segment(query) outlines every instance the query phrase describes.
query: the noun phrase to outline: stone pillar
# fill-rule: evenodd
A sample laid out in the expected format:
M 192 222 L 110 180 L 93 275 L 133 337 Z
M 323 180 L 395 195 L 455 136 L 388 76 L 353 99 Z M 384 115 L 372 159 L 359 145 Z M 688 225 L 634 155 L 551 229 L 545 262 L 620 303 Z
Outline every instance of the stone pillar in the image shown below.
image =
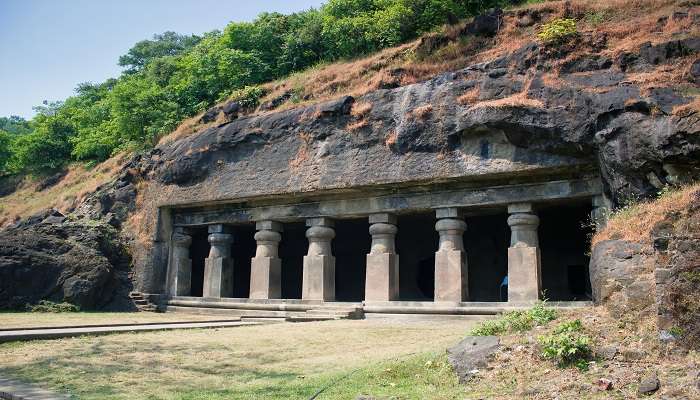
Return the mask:
M 365 300 L 370 301 L 390 301 L 399 299 L 399 257 L 396 253 L 395 246 L 395 237 L 397 232 L 396 219 L 395 215 L 386 213 L 379 213 L 368 216 L 370 225 L 369 232 L 372 237 L 371 249 L 366 262 L 366 277 Z
M 184 228 L 179 227 L 174 230 L 171 239 L 172 247 L 172 254 L 170 270 L 170 276 L 168 288 L 168 294 L 172 296 L 189 296 L 191 293 L 191 284 L 192 262 L 190 256 L 190 247 L 192 240 L 191 236 L 186 232 Z
M 600 230 L 606 226 L 608 218 L 610 214 L 610 205 L 606 198 L 602 195 L 592 197 L 592 204 L 593 208 L 591 212 L 591 219 L 595 226 L 596 230 Z
M 323 217 L 321 218 L 311 218 L 306 220 L 306 225 L 309 227 L 306 232 L 309 243 L 307 255 L 303 259 L 303 267 L 302 300 L 314 300 L 331 301 L 335 299 L 335 258 L 332 254 L 331 242 L 335 235 L 333 220 Z
M 231 245 L 233 241 L 233 236 L 227 226 L 221 224 L 209 225 L 208 231 L 209 233 L 208 240 L 211 245 L 209 255 L 205 260 L 203 291 L 203 297 L 212 297 L 217 298 L 233 296 L 233 260 L 231 256 Z
M 463 239 L 463 234 L 467 227 L 459 209 L 455 208 L 436 209 L 437 222 L 435 228 L 439 233 L 439 248 L 435 256 L 435 280 L 434 301 L 439 302 L 461 302 L 468 298 L 467 262 Z
M 250 299 L 277 299 L 281 298 L 281 260 L 278 256 L 278 248 L 283 228 L 281 223 L 272 221 L 258 221 L 255 228 L 259 231 L 254 235 L 257 245 L 255 257 L 251 259 L 251 272 L 250 295 Z
M 541 290 L 541 266 L 539 245 L 537 228 L 539 224 L 539 219 L 533 212 L 532 203 L 516 203 L 508 206 L 509 217 L 507 221 L 511 229 L 511 243 L 508 252 L 508 302 L 534 302 L 538 300 Z

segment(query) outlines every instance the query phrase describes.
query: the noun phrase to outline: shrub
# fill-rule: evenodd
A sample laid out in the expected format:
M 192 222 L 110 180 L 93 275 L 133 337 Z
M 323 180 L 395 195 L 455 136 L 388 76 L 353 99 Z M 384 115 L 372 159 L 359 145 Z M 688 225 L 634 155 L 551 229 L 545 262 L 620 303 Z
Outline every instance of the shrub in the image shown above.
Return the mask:
M 469 333 L 474 336 L 497 336 L 505 333 L 508 329 L 507 322 L 503 319 L 497 319 L 495 320 L 491 320 L 485 321 L 481 323 Z
M 257 107 L 262 96 L 265 95 L 265 89 L 260 86 L 245 86 L 244 88 L 233 91 L 230 96 L 230 99 L 239 103 L 242 108 L 253 109 Z
M 469 333 L 474 336 L 486 336 L 499 335 L 510 332 L 522 332 L 531 330 L 534 326 L 542 326 L 557 318 L 557 310 L 546 307 L 546 302 L 542 301 L 537 303 L 534 307 L 528 310 L 520 311 L 514 311 L 505 313 L 498 319 L 483 322 Z
M 587 361 L 590 357 L 592 353 L 591 348 L 591 339 L 584 333 L 580 319 L 561 323 L 552 334 L 540 336 L 538 341 L 542 347 L 542 354 L 545 358 L 555 360 L 559 367 L 575 366 L 580 370 L 585 370 L 589 367 Z
M 57 313 L 68 312 L 76 312 L 81 311 L 79 307 L 73 304 L 65 302 L 60 303 L 56 303 L 51 301 L 46 300 L 42 300 L 37 303 L 39 304 L 25 306 L 29 312 Z
M 559 43 L 572 36 L 577 34 L 576 21 L 570 18 L 558 18 L 542 25 L 538 34 L 539 39 L 546 43 Z

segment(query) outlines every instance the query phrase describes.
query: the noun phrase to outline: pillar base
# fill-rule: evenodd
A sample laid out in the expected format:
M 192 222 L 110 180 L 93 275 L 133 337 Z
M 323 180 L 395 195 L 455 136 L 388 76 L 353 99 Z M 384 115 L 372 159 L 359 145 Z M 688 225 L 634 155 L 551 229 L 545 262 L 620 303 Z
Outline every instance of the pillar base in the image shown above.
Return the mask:
M 435 253 L 435 285 L 434 300 L 437 302 L 461 302 L 467 299 L 468 295 L 467 274 L 467 266 L 466 253 L 459 250 L 441 250 Z
M 370 301 L 390 301 L 399 299 L 399 255 L 391 253 L 382 253 L 378 254 L 368 254 L 366 264 L 366 277 L 365 300 Z
M 228 257 L 216 257 L 214 258 L 206 258 L 204 272 L 203 297 L 210 297 L 217 298 L 233 296 L 233 260 Z
M 173 270 L 174 275 L 170 282 L 170 286 L 168 291 L 171 295 L 180 296 L 189 296 L 191 293 L 191 259 L 187 258 L 176 258 L 173 263 Z
M 512 247 L 508 249 L 508 302 L 518 302 L 516 303 L 530 302 L 534 303 L 538 300 L 541 290 L 541 278 L 540 257 L 539 248 L 535 247 Z
M 277 299 L 281 298 L 281 259 L 274 257 L 255 257 L 251 259 L 251 281 L 249 298 L 254 299 Z
M 303 258 L 302 300 L 312 300 L 333 301 L 335 298 L 335 257 L 324 255 L 308 255 Z

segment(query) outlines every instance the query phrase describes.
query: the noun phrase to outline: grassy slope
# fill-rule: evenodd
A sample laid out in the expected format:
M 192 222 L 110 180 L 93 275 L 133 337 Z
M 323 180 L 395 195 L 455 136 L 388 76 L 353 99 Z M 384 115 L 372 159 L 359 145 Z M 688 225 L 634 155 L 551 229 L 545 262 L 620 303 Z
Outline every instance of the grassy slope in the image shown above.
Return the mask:
M 639 203 L 633 203 L 615 212 L 611 217 L 605 229 L 596 233 L 592 240 L 593 244 L 605 240 L 613 239 L 618 240 L 624 240 L 648 244 L 652 241 L 651 234 L 653 227 L 673 213 L 681 216 L 675 226 L 677 234 L 687 231 L 693 227 L 683 226 L 690 204 L 697 198 L 700 191 L 700 183 L 695 183 L 681 188 L 673 189 L 661 193 L 658 199 Z

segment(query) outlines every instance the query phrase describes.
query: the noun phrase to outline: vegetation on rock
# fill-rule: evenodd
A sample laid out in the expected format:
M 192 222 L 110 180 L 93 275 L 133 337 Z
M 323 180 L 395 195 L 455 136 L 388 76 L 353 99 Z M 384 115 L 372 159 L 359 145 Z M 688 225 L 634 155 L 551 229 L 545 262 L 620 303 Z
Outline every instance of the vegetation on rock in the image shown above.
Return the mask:
M 262 13 L 253 22 L 232 22 L 221 31 L 212 31 L 199 36 L 167 32 L 137 43 L 118 61 L 125 69 L 121 76 L 101 83 L 81 83 L 76 89 L 76 95 L 62 101 L 46 103 L 36 108 L 37 116 L 28 122 L 16 117 L 9 118 L 11 129 L 7 129 L 6 118 L 0 125 L 0 175 L 11 173 L 39 174 L 57 170 L 73 160 L 103 161 L 117 152 L 153 146 L 161 136 L 172 131 L 183 119 L 197 114 L 216 102 L 231 96 L 241 99 L 243 107 L 255 107 L 262 92 L 253 85 L 280 78 L 320 63 L 362 55 L 402 43 L 446 23 L 477 14 L 487 8 L 514 3 L 518 0 L 330 0 L 321 7 L 291 14 Z
M 542 25 L 538 34 L 538 38 L 544 42 L 549 43 L 558 43 L 576 34 L 577 33 L 576 22 L 574 19 L 568 18 L 558 18 Z
M 64 302 L 58 303 L 46 300 L 42 300 L 33 305 L 27 304 L 26 309 L 31 312 L 51 313 L 55 313 L 76 312 L 80 311 L 80 307 L 70 303 Z
M 560 367 L 574 366 L 581 370 L 586 370 L 588 367 L 588 359 L 592 353 L 592 339 L 583 333 L 583 327 L 580 319 L 560 323 L 552 334 L 540 336 L 537 340 L 542 347 L 542 354 L 546 358 L 555 360 Z
M 484 321 L 472 330 L 469 335 L 478 336 L 496 336 L 508 333 L 529 331 L 535 327 L 544 325 L 556 319 L 558 314 L 556 309 L 546 307 L 546 302 L 540 302 L 533 307 L 527 310 L 506 312 L 497 319 Z

